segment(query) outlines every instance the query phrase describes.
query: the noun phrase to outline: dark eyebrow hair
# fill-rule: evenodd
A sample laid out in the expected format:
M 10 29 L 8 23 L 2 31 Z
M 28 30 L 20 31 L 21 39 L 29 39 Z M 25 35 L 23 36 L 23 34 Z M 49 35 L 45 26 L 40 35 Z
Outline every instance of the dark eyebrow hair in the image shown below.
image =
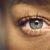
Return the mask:
M 11 5 L 18 3 L 23 2 L 21 3 L 33 4 L 42 5 L 46 5 L 50 4 L 50 1 L 48 0 L 8 0 L 9 4 L 13 4 Z

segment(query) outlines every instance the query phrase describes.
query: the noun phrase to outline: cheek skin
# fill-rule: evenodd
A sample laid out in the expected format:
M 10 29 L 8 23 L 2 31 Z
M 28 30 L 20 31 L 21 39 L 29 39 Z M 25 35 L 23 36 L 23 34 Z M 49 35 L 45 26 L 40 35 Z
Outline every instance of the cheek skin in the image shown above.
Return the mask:
M 6 36 L 7 34 L 6 39 L 7 37 L 6 41 L 7 39 L 6 45 L 9 49 L 10 50 L 49 50 L 50 48 L 50 32 L 48 33 L 47 31 L 47 34 L 41 35 L 43 36 L 35 37 L 31 37 L 25 36 L 27 37 L 21 35 L 25 33 L 22 33 L 20 29 L 17 27 L 15 29 L 15 27 L 10 20 L 8 20 L 7 25 L 7 32 Z

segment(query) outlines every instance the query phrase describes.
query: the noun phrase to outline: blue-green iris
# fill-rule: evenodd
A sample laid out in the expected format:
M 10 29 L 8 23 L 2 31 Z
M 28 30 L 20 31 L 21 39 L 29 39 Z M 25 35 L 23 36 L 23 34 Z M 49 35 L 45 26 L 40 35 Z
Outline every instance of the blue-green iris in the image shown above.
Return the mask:
M 42 28 L 43 24 L 43 21 L 42 20 L 34 19 L 35 20 L 30 20 L 29 24 L 32 29 L 38 29 Z

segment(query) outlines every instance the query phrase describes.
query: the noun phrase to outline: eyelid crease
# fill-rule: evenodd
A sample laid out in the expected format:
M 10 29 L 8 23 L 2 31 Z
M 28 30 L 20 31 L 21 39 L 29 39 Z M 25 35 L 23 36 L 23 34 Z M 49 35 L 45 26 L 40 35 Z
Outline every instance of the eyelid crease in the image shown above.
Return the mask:
M 36 15 L 35 17 L 35 14 L 33 18 L 33 16 L 26 16 L 21 18 L 17 21 L 17 25 L 21 25 L 19 24 L 23 22 L 24 23 L 25 23 L 29 21 L 31 19 L 37 19 L 35 18 L 43 20 L 44 22 L 50 26 L 50 20 L 42 16 Z

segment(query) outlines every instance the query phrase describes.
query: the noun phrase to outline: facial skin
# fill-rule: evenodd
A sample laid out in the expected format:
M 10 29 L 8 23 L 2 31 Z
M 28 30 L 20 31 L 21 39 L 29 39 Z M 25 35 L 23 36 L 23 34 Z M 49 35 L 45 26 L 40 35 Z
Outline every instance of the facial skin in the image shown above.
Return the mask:
M 41 6 L 40 5 L 36 5 L 36 4 L 32 5 L 31 4 L 26 4 L 26 3 L 19 3 L 19 4 L 16 4 L 12 6 L 8 11 L 10 11 L 11 12 L 11 15 L 7 11 L 6 16 L 7 18 L 6 18 L 6 47 L 7 47 L 7 49 L 9 49 L 9 50 L 50 50 L 50 11 L 48 11 L 50 7 L 50 4 L 47 4 L 47 5 L 41 5 Z M 35 36 L 30 36 L 30 34 L 27 35 L 26 33 L 29 31 L 27 29 L 25 25 L 24 27 L 20 27 L 20 26 L 14 25 L 15 22 L 13 22 L 12 17 L 13 16 L 15 21 L 18 21 L 21 18 L 26 16 L 27 17 L 27 16 L 33 16 L 34 17 L 34 15 L 37 15 L 37 14 L 41 16 L 44 16 L 44 18 L 48 19 L 49 21 L 48 21 L 49 25 L 48 24 L 44 24 L 44 26 L 46 25 L 47 27 L 45 27 L 40 29 L 36 29 L 36 31 L 31 34 L 35 35 Z M 40 30 L 41 30 L 41 33 Z M 11 16 L 11 15 L 13 15 Z M 24 32 L 26 32 L 24 33 Z M 37 32 L 39 32 L 37 33 Z M 32 30 L 32 29 L 31 29 Z M 33 29 L 34 30 L 34 29 Z M 30 32 L 31 33 L 31 32 Z M 35 35 L 36 34 L 36 35 Z M 36 36 L 37 35 L 37 36 Z

